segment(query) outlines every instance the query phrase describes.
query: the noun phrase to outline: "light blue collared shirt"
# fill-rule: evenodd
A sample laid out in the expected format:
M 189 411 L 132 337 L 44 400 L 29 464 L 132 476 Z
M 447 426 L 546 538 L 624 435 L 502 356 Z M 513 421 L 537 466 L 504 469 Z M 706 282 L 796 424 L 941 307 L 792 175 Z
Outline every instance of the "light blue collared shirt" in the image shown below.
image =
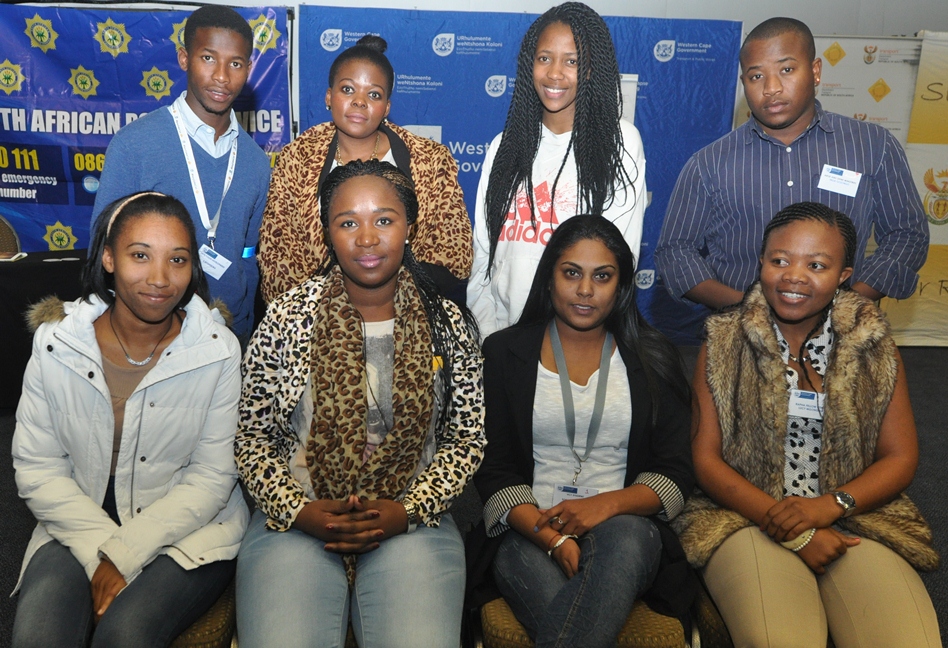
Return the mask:
M 190 137 L 206 152 L 214 158 L 219 158 L 230 153 L 232 146 L 238 135 L 237 119 L 234 110 L 230 110 L 230 124 L 226 132 L 215 141 L 215 129 L 200 119 L 185 101 L 187 91 L 183 91 L 174 103 L 183 119 L 184 126 Z

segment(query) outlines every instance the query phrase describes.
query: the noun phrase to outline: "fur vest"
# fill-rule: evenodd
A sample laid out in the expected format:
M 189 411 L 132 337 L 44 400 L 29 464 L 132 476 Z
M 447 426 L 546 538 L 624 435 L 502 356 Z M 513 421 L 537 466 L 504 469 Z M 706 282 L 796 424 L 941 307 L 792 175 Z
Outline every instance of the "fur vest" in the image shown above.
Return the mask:
M 754 285 L 739 308 L 707 319 L 707 380 L 718 414 L 722 435 L 723 459 L 747 480 L 779 501 L 783 498 L 785 454 L 789 398 L 781 356 L 768 305 L 758 285 Z M 879 429 L 894 390 L 897 371 L 896 347 L 883 314 L 871 303 L 852 291 L 842 291 L 836 299 L 831 318 L 835 339 L 823 385 L 826 395 L 819 474 L 820 488 L 824 494 L 857 477 L 873 462 Z M 883 543 L 920 570 L 936 569 L 940 558 L 933 548 L 931 530 L 914 503 L 904 493 L 875 510 L 837 521 L 848 532 Z M 698 490 L 673 523 L 692 566 L 703 567 L 713 552 L 729 535 L 753 523 L 736 512 L 722 509 Z

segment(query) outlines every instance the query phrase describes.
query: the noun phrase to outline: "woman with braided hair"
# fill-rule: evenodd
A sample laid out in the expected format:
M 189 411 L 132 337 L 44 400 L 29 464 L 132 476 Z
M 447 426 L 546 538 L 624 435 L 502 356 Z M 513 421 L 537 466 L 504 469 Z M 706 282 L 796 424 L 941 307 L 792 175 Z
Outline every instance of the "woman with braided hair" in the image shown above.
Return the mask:
M 941 646 L 937 620 L 930 598 L 915 569 L 932 570 L 940 563 L 928 524 L 904 492 L 911 482 L 918 462 L 918 443 L 903 365 L 883 312 L 849 287 L 856 249 L 856 232 L 850 218 L 822 204 L 805 202 L 783 208 L 766 227 L 760 257 L 760 277 L 737 307 L 707 320 L 707 341 L 699 353 L 694 381 L 697 420 L 692 437 L 695 472 L 702 492 L 696 493 L 673 523 L 690 562 L 701 571 L 736 646 L 826 646 L 828 631 L 836 646 Z
M 593 10 L 580 2 L 569 2 L 548 10 L 529 27 L 519 53 L 516 85 L 503 132 L 496 136 L 487 152 L 476 199 L 474 238 L 474 263 L 466 297 L 483 336 L 516 323 L 523 308 L 539 259 L 556 225 L 579 213 L 601 214 L 618 226 L 634 255 L 638 258 L 646 200 L 644 152 L 640 135 L 632 124 L 620 119 L 622 108 L 619 70 L 610 33 L 603 19 Z
M 321 217 L 331 267 L 272 302 L 246 353 L 236 452 L 239 473 L 258 505 L 238 558 L 237 581 L 238 628 L 241 646 L 343 646 L 350 620 L 359 646 L 458 646 L 465 576 L 463 547 L 458 529 L 445 511 L 479 466 L 484 448 L 481 356 L 472 317 L 452 302 L 442 298 L 415 255 L 409 233 L 420 212 L 412 181 L 386 162 L 358 160 L 332 170 L 321 187 Z

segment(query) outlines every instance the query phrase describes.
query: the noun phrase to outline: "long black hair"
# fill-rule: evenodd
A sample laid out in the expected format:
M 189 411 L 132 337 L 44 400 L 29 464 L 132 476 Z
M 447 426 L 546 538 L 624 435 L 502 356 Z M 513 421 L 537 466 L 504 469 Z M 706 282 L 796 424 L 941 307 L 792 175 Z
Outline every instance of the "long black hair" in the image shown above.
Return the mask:
M 186 305 L 195 293 L 205 301 L 209 302 L 209 290 L 207 281 L 199 259 L 194 223 L 185 206 L 176 198 L 157 192 L 138 192 L 113 201 L 98 215 L 82 275 L 82 289 L 81 296 L 86 302 L 94 294 L 111 306 L 115 302 L 113 274 L 106 271 L 102 263 L 102 256 L 106 246 L 114 250 L 116 241 L 130 221 L 140 217 L 153 214 L 166 218 L 178 220 L 186 229 L 189 240 L 192 273 L 191 280 L 178 305 Z
M 379 36 L 371 34 L 366 34 L 357 41 L 355 45 L 345 50 L 337 56 L 331 65 L 328 77 L 329 88 L 333 88 L 338 70 L 344 63 L 354 60 L 362 60 L 370 62 L 380 69 L 387 78 L 387 98 L 391 98 L 394 85 L 394 70 L 389 60 L 384 53 L 387 48 L 387 42 Z
M 836 229 L 840 234 L 844 243 L 844 253 L 843 268 L 853 268 L 857 246 L 857 233 L 853 223 L 848 216 L 821 203 L 811 202 L 802 202 L 792 204 L 779 211 L 765 227 L 760 253 L 762 261 L 771 233 L 794 222 L 805 221 L 821 222 Z M 817 323 L 809 333 L 804 337 L 800 347 L 796 352 L 796 357 L 800 359 L 799 363 L 806 379 L 812 386 L 803 357 L 806 342 L 823 326 L 836 298 L 834 298 L 824 307 Z M 840 285 L 840 289 L 849 290 L 849 278 Z
M 540 259 L 522 315 L 515 326 L 520 327 L 549 322 L 555 315 L 551 292 L 555 268 L 563 253 L 578 242 L 592 239 L 600 242 L 615 255 L 618 269 L 618 284 L 615 304 L 604 323 L 605 328 L 614 335 L 619 345 L 632 350 L 638 356 L 645 372 L 652 405 L 652 423 L 657 423 L 660 412 L 664 386 L 662 382 L 667 383 L 683 404 L 690 404 L 691 392 L 681 357 L 674 345 L 661 333 L 647 322 L 638 310 L 635 303 L 635 260 L 630 248 L 619 229 L 607 219 L 598 215 L 579 215 L 567 219 L 553 233 Z
M 551 201 L 555 196 L 556 185 L 572 149 L 576 161 L 579 209 L 598 214 L 613 203 L 616 185 L 631 189 L 633 181 L 622 164 L 625 149 L 619 123 L 622 107 L 619 70 L 611 35 L 603 19 L 591 8 L 581 2 L 568 2 L 548 10 L 531 25 L 523 39 L 518 58 L 517 79 L 501 142 L 491 168 L 486 196 L 485 214 L 490 243 L 488 277 L 491 272 L 497 244 L 510 207 L 520 189 L 524 189 L 531 211 L 531 222 L 536 226 L 532 179 L 532 169 L 539 147 L 543 106 L 533 84 L 533 64 L 540 35 L 550 25 L 560 23 L 570 27 L 578 52 L 577 88 L 574 120 L 569 145 L 551 190 Z
M 418 217 L 419 205 L 412 180 L 396 167 L 387 162 L 372 159 L 364 161 L 355 160 L 331 170 L 320 189 L 320 218 L 329 256 L 327 263 L 321 270 L 322 275 L 338 263 L 329 236 L 329 219 L 331 202 L 340 186 L 350 179 L 366 176 L 379 177 L 391 184 L 405 210 L 410 232 Z M 432 334 L 432 341 L 437 353 L 441 355 L 445 363 L 449 362 L 452 347 L 456 344 L 463 344 L 455 332 L 451 319 L 436 285 L 412 252 L 410 241 L 406 241 L 402 264 L 409 272 L 416 285 L 428 319 Z M 478 338 L 476 321 L 468 308 L 458 305 L 469 331 L 472 342 L 468 351 L 480 351 L 475 342 Z M 450 331 L 452 339 L 444 338 L 444 331 Z

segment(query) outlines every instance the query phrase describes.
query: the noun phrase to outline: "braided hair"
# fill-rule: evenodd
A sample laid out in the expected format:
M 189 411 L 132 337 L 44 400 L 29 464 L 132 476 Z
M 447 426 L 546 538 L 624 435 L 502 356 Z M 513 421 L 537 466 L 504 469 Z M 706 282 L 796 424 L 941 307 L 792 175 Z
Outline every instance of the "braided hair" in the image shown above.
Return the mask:
M 792 204 L 779 211 L 765 227 L 760 253 L 762 260 L 771 232 L 795 222 L 806 221 L 814 221 L 821 222 L 836 229 L 843 238 L 844 246 L 843 268 L 853 268 L 857 246 L 857 233 L 851 219 L 846 215 L 823 204 L 814 202 L 802 202 Z M 824 309 L 818 321 L 811 331 L 807 333 L 795 355 L 799 358 L 804 377 L 812 384 L 803 359 L 803 354 L 806 343 L 824 324 L 835 300 L 831 300 Z M 849 278 L 839 288 L 849 290 Z
M 429 324 L 436 355 L 441 355 L 449 374 L 452 349 L 460 344 L 466 352 L 479 353 L 477 326 L 474 317 L 466 307 L 458 305 L 470 335 L 469 342 L 462 341 L 456 333 L 449 313 L 435 283 L 412 252 L 410 242 L 406 241 L 402 264 L 409 272 L 418 290 Z M 418 216 L 419 207 L 413 181 L 395 166 L 387 162 L 372 159 L 367 161 L 354 160 L 331 171 L 320 189 L 320 218 L 330 258 L 318 274 L 325 274 L 338 262 L 329 239 L 329 222 L 330 206 L 337 191 L 346 181 L 357 177 L 372 176 L 381 178 L 391 184 L 405 210 L 409 229 L 413 226 Z M 446 381 L 447 389 L 451 390 L 451 381 Z M 449 331 L 451 339 L 444 335 Z
M 581 2 L 568 2 L 548 10 L 531 25 L 523 39 L 518 57 L 517 78 L 501 141 L 491 169 L 486 196 L 486 223 L 490 240 L 488 277 L 492 267 L 499 238 L 510 207 L 520 188 L 524 188 L 531 213 L 531 223 L 536 227 L 535 207 L 533 198 L 532 169 L 539 147 L 543 106 L 533 84 L 533 68 L 537 44 L 544 29 L 553 24 L 564 24 L 570 28 L 578 51 L 577 89 L 574 122 L 567 150 L 551 189 L 551 201 L 555 196 L 556 186 L 572 149 L 576 163 L 580 211 L 599 214 L 613 202 L 616 185 L 631 187 L 633 181 L 621 163 L 625 149 L 619 124 L 622 108 L 619 70 L 611 35 L 603 19 L 591 8 Z

